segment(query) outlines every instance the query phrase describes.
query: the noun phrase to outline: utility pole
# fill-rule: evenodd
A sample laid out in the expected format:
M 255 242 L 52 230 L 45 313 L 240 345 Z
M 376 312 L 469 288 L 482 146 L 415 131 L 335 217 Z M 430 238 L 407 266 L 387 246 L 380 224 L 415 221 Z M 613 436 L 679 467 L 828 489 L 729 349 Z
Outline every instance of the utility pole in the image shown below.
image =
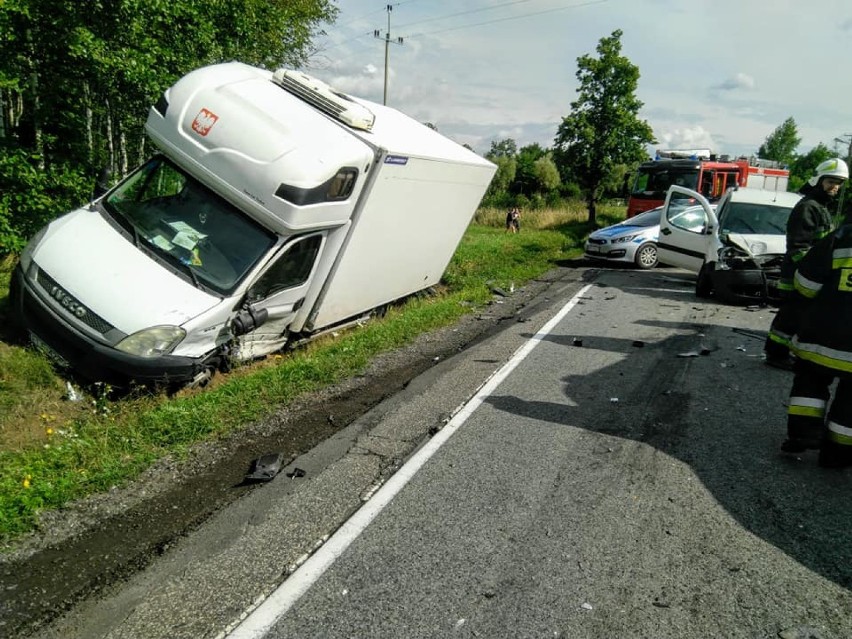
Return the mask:
M 392 41 L 390 33 L 391 25 L 391 19 L 392 5 L 387 3 L 386 7 L 388 15 L 387 21 L 388 23 L 386 32 L 384 35 L 385 47 L 384 70 L 384 89 L 383 104 L 387 106 L 388 82 L 388 69 L 389 47 L 391 43 L 402 45 L 403 43 L 403 38 L 399 37 Z M 380 30 L 374 30 L 374 37 L 381 38 Z

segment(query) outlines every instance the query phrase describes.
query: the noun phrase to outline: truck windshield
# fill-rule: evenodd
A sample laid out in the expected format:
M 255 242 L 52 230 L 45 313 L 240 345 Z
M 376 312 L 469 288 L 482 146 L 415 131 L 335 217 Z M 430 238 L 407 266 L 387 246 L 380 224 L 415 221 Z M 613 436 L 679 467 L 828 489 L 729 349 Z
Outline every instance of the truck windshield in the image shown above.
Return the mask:
M 224 294 L 230 293 L 255 264 L 273 245 L 275 236 L 163 157 L 158 156 L 149 161 L 124 181 L 103 200 L 104 209 L 118 222 L 130 230 L 137 242 L 141 242 L 172 264 L 177 271 L 188 274 L 196 286 L 205 286 Z
M 787 222 L 792 209 L 785 207 L 754 203 L 731 202 L 720 220 L 720 232 L 748 234 L 785 235 Z
M 633 186 L 632 195 L 662 196 L 663 198 L 671 185 L 682 186 L 689 189 L 697 190 L 699 169 L 692 169 L 640 168 Z

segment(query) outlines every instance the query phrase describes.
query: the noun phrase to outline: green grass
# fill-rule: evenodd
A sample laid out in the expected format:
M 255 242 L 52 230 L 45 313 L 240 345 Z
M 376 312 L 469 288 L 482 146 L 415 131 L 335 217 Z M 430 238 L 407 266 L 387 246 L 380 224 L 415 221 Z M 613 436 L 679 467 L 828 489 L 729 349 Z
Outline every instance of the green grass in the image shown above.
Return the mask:
M 153 462 L 169 454 L 180 459 L 194 443 L 226 435 L 292 402 L 298 396 L 361 373 L 376 354 L 407 344 L 422 333 L 448 325 L 492 299 L 491 287 L 519 286 L 552 268 L 558 260 L 579 256 L 588 228 L 576 211 L 525 213 L 520 234 L 507 234 L 503 228 L 503 212 L 481 212 L 464 237 L 444 277 L 444 284 L 436 297 L 416 297 L 389 310 L 385 317 L 334 337 L 325 337 L 286 355 L 276 355 L 218 378 L 206 390 L 169 397 L 147 394 L 110 402 L 107 388 L 90 387 L 82 402 L 65 401 L 65 383 L 42 356 L 28 348 L 0 343 L 0 539 L 7 544 L 37 525 L 39 512 L 131 480 Z M 0 315 L 7 298 L 9 263 L 0 270 Z M 600 211 L 600 223 L 608 224 L 623 216 L 623 206 Z

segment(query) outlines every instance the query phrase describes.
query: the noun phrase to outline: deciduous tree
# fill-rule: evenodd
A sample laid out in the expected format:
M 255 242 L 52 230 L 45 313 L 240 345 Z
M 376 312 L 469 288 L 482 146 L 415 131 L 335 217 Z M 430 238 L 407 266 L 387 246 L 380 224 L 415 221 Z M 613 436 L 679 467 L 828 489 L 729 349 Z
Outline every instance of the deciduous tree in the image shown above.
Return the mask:
M 583 55 L 577 59 L 578 98 L 571 104 L 571 113 L 562 120 L 555 137 L 556 159 L 564 180 L 569 176 L 578 183 L 585 197 L 589 212 L 589 222 L 593 227 L 596 223 L 596 203 L 600 196 L 602 184 L 616 165 L 637 163 L 646 157 L 645 145 L 655 141 L 652 129 L 647 122 L 639 119 L 638 114 L 643 104 L 635 95 L 640 75 L 638 67 L 621 54 L 621 30 L 616 30 L 610 36 L 602 38 L 596 47 L 597 57 Z
M 798 135 L 797 126 L 793 117 L 789 117 L 768 136 L 758 150 L 758 156 L 764 159 L 777 161 L 783 165 L 788 166 L 793 162 L 796 157 L 796 151 L 802 139 Z

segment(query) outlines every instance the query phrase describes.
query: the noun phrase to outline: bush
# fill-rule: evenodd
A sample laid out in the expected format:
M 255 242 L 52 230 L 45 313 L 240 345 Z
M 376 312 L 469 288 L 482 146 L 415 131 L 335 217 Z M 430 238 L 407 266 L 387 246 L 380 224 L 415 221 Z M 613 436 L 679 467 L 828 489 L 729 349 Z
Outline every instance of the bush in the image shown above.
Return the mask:
M 91 196 L 92 181 L 85 171 L 67 164 L 55 164 L 42 168 L 40 157 L 22 150 L 0 149 L 0 257 L 19 252 L 25 246 L 27 239 L 46 224 L 61 214 L 89 200 Z

